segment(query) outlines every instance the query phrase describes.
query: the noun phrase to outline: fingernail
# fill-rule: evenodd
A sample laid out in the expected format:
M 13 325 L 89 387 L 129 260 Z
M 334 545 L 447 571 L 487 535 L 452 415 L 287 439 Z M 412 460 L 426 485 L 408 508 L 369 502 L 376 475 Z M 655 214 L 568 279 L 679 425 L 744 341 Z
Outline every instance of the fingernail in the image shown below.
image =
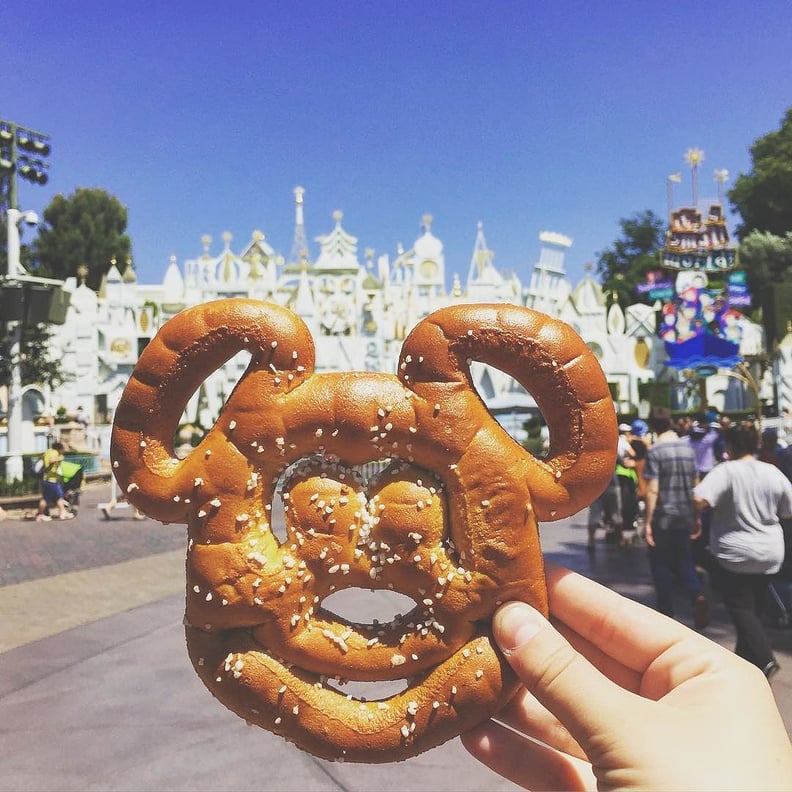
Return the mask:
M 495 638 L 504 654 L 508 655 L 530 641 L 543 627 L 545 623 L 540 614 L 525 603 L 513 602 L 505 605 L 496 612 L 493 622 L 493 630 Z

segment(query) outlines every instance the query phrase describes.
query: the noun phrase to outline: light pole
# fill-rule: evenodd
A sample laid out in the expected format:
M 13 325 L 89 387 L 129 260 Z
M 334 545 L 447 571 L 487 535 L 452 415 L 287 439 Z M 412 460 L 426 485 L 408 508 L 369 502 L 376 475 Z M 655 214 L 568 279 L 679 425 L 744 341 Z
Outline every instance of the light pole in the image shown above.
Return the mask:
M 22 480 L 23 476 L 22 441 L 22 388 L 20 364 L 21 342 L 23 320 L 8 323 L 8 329 L 11 342 L 9 347 L 10 367 L 10 379 L 8 387 L 8 406 L 6 476 L 7 481 Z M 38 217 L 35 212 L 21 212 L 17 209 L 8 208 L 7 213 L 7 277 L 9 282 L 16 282 L 23 272 L 20 260 L 20 222 L 33 226 L 38 223 Z M 24 286 L 20 291 L 20 296 L 24 295 Z
M 22 224 L 33 226 L 39 222 L 38 215 L 32 211 L 19 211 L 17 196 L 17 177 L 42 185 L 48 181 L 46 170 L 50 165 L 42 158 L 49 157 L 51 149 L 48 135 L 0 119 L 0 209 L 5 209 L 7 226 L 7 265 L 5 273 L 0 272 L 0 294 L 1 320 L 8 323 L 9 347 L 9 366 L 6 480 L 23 479 L 22 438 L 22 384 L 20 363 L 23 327 L 47 322 L 63 324 L 70 297 L 62 289 L 63 281 L 35 277 L 28 274 L 22 266 L 20 258 L 20 231 Z
M 23 327 L 45 323 L 61 324 L 65 322 L 70 296 L 63 288 L 63 281 L 32 276 L 27 273 L 20 263 L 20 227 L 23 223 L 33 227 L 39 220 L 35 212 L 7 209 L 7 245 L 8 249 L 7 272 L 0 275 L 0 312 L 2 319 L 8 323 L 10 375 L 8 389 L 8 408 L 6 480 L 23 479 L 22 441 L 22 387 L 20 362 L 22 334 Z

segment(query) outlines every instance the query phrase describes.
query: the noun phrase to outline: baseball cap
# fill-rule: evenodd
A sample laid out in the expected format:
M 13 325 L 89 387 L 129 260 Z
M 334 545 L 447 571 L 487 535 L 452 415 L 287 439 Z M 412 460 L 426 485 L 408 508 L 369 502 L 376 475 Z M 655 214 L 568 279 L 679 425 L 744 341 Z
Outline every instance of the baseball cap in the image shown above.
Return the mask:
M 630 432 L 631 428 L 629 424 L 623 423 L 618 426 L 620 432 Z
M 646 422 L 642 420 L 638 419 L 633 422 L 630 428 L 631 433 L 637 436 L 642 436 L 648 433 L 648 426 Z

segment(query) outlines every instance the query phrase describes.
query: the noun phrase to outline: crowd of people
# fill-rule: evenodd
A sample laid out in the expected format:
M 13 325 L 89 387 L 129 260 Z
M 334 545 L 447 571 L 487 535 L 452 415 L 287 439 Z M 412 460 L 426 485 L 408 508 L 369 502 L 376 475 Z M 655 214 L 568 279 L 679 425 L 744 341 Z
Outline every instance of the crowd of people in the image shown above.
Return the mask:
M 736 653 L 760 668 L 769 679 L 779 669 L 764 628 L 770 593 L 779 575 L 792 577 L 792 552 L 787 559 L 785 533 L 792 542 L 792 446 L 780 442 L 776 429 L 760 431 L 751 419 L 734 423 L 729 417 L 710 413 L 673 419 L 669 410 L 655 409 L 648 424 L 640 420 L 620 425 L 617 465 L 610 486 L 590 508 L 588 527 L 590 551 L 595 550 L 597 531 L 604 528 L 606 540 L 621 545 L 642 537 L 647 546 L 658 611 L 674 617 L 677 586 L 681 586 L 691 604 L 695 627 L 702 629 L 709 623 L 708 587 L 719 592 L 737 631 Z

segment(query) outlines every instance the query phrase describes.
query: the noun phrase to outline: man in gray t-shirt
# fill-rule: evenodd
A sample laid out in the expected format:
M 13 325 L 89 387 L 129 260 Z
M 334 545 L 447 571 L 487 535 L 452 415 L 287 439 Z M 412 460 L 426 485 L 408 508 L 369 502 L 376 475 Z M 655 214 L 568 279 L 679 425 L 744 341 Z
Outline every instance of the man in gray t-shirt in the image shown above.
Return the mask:
M 722 567 L 744 574 L 773 574 L 779 571 L 784 558 L 785 545 L 780 519 L 792 515 L 792 485 L 779 469 L 750 456 L 719 464 L 694 490 L 695 498 L 708 503 L 712 508 L 710 550 Z
M 792 485 L 779 469 L 754 457 L 758 446 L 758 433 L 752 425 L 739 425 L 724 432 L 729 461 L 718 464 L 694 490 L 696 507 L 701 510 L 711 507 L 710 549 L 717 563 L 714 568 L 715 582 L 720 590 L 737 632 L 736 653 L 759 667 L 769 679 L 779 668 L 761 621 L 769 576 L 779 571 L 784 560 L 785 546 L 780 519 L 792 516 Z

